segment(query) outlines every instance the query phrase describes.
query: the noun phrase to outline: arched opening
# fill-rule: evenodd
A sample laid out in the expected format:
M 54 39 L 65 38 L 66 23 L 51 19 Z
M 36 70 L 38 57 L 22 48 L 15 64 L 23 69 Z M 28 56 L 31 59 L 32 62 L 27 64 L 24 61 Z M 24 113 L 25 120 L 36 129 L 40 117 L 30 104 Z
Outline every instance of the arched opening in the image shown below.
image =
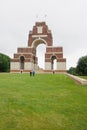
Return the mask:
M 54 64 L 53 69 L 56 70 L 57 70 L 57 59 L 54 59 Z
M 46 45 L 42 43 L 38 45 L 36 49 L 36 55 L 38 58 L 38 68 L 41 69 L 45 69 L 45 59 Z
M 25 62 L 24 56 L 21 56 L 20 59 L 20 69 L 24 70 L 24 60 Z
M 35 48 L 40 44 L 46 44 L 47 46 L 47 43 L 44 39 L 40 38 L 38 38 L 34 40 L 32 44 L 32 47 Z
M 35 39 L 32 44 L 32 46 L 35 50 L 36 55 L 37 59 L 37 63 L 39 63 L 37 65 L 38 69 L 44 69 L 45 65 L 45 55 L 47 42 L 43 39 L 39 37 L 40 38 Z
M 52 56 L 51 59 L 51 70 L 56 70 L 57 68 L 57 61 L 56 56 Z

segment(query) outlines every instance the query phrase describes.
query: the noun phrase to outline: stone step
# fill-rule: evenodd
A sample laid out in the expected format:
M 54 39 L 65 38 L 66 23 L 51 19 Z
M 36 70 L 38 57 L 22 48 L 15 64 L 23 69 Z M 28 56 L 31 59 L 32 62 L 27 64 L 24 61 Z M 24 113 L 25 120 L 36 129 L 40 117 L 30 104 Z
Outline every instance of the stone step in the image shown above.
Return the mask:
M 44 70 L 40 69 L 34 71 L 37 73 L 44 73 Z

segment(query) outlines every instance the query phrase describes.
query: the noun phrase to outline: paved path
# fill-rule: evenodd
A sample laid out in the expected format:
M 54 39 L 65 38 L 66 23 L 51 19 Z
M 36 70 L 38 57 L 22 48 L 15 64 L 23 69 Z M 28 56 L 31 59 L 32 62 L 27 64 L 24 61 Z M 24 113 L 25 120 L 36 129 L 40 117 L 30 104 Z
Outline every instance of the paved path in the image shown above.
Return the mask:
M 79 83 L 83 85 L 87 85 L 87 80 L 79 77 L 77 76 L 76 76 L 66 73 L 66 75 L 67 75 Z

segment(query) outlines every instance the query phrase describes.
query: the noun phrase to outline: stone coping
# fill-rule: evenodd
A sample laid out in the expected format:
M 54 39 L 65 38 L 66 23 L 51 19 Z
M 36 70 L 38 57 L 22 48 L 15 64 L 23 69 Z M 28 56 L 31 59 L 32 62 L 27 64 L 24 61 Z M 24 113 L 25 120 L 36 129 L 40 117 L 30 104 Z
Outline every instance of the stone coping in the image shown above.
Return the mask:
M 87 85 L 87 80 L 74 75 L 73 75 L 66 73 L 66 75 L 67 75 L 72 78 L 72 79 L 76 81 L 80 84 L 85 85 Z

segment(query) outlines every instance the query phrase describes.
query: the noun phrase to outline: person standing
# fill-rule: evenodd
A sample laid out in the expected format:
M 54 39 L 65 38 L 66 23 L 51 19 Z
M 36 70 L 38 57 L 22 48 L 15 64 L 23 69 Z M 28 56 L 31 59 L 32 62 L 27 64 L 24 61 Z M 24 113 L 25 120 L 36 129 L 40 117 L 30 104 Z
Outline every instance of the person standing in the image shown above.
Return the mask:
M 32 76 L 32 71 L 30 71 L 30 76 Z
M 32 74 L 34 77 L 35 73 L 35 70 L 32 70 Z

